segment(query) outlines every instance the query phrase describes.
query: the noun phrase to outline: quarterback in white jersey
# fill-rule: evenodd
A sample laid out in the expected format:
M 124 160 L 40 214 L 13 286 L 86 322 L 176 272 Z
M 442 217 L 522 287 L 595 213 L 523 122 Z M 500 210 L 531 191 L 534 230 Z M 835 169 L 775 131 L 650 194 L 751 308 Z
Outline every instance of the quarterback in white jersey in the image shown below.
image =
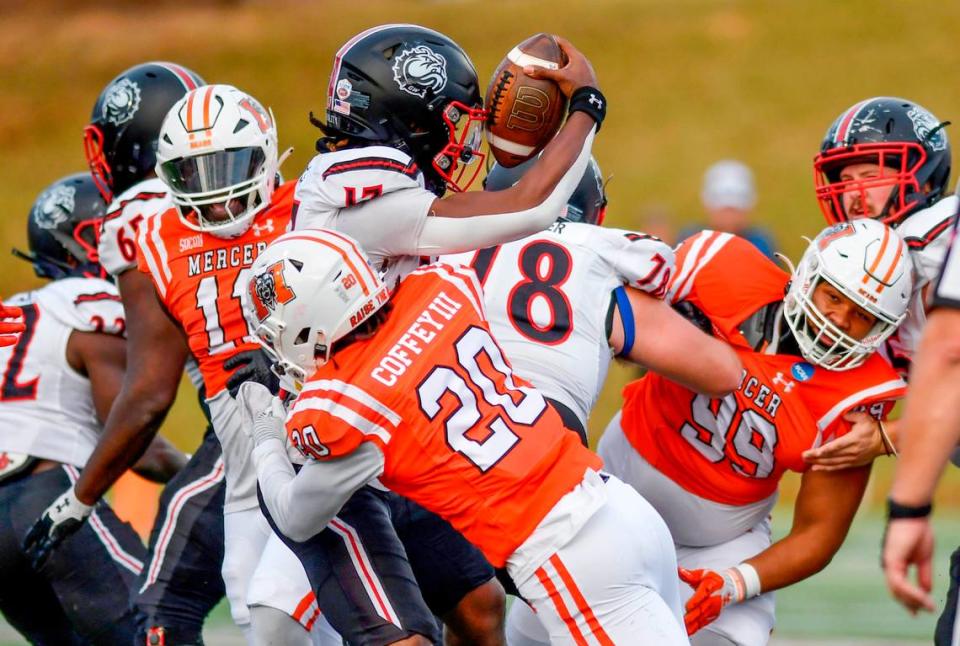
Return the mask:
M 894 228 L 907 244 L 914 269 L 913 292 L 906 319 L 884 348 L 883 354 L 905 378 L 925 324 L 929 288 L 941 265 L 950 242 L 953 224 L 960 202 L 955 195 L 947 195 L 951 164 L 951 146 L 943 122 L 922 106 L 909 100 L 893 97 L 875 97 L 859 101 L 842 112 L 829 127 L 814 162 L 817 196 L 826 220 L 832 223 L 863 217 L 878 219 Z M 874 421 L 860 417 L 853 432 L 806 454 L 805 458 L 818 469 L 837 469 L 865 464 L 874 458 L 895 451 L 898 422 L 887 422 L 882 430 Z M 881 128 L 874 127 L 881 118 L 885 126 Z
M 71 506 L 60 495 L 77 477 L 97 443 L 103 421 L 119 388 L 125 362 L 124 317 L 115 286 L 99 277 L 103 272 L 89 254 L 105 206 L 88 174 L 77 174 L 60 179 L 41 193 L 31 210 L 28 231 L 30 252 L 16 254 L 31 261 L 38 276 L 54 280 L 48 286 L 7 299 L 23 311 L 24 329 L 15 345 L 0 348 L 0 362 L 5 366 L 0 391 L 0 519 L 0 611 L 33 643 L 130 643 L 137 628 L 137 618 L 129 603 L 130 590 L 143 565 L 145 550 L 130 526 L 120 522 L 109 507 L 101 503 L 63 551 L 53 555 L 32 553 L 29 523 L 56 499 L 65 510 Z M 167 480 L 184 464 L 183 456 L 158 439 L 138 466 L 140 473 L 157 480 Z

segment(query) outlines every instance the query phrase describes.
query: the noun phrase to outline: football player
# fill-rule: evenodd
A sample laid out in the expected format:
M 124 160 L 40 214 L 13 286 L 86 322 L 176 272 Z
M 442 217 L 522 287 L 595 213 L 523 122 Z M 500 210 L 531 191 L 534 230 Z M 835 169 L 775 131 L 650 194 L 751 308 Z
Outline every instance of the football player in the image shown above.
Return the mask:
M 701 333 L 661 301 L 674 268 L 673 249 L 653 236 L 601 226 L 607 203 L 601 171 L 592 157 L 561 218 L 545 231 L 505 244 L 467 253 L 442 256 L 442 262 L 472 266 L 484 290 L 484 299 L 491 330 L 516 370 L 549 398 L 569 428 L 577 430 L 586 446 L 586 420 L 602 389 L 611 358 L 615 355 L 647 365 L 712 396 L 723 396 L 737 386 L 741 368 L 734 352 L 723 343 Z M 500 191 L 514 186 L 535 162 L 529 161 L 510 169 L 495 164 L 484 181 L 485 190 Z M 686 370 L 691 354 L 699 356 L 695 371 Z
M 251 417 L 259 484 L 273 522 L 305 561 L 312 558 L 313 540 L 353 491 L 374 479 L 445 518 L 475 544 L 495 567 L 505 567 L 526 600 L 534 605 L 556 643 L 630 643 L 687 644 L 681 624 L 674 554 L 664 524 L 637 493 L 600 471 L 601 460 L 581 444 L 540 392 L 514 374 L 485 321 L 481 287 L 470 269 L 435 264 L 409 273 L 392 295 L 352 238 L 329 230 L 291 232 L 275 241 L 255 262 L 250 287 L 253 308 L 249 315 L 260 340 L 299 393 L 288 412 L 261 384 L 244 383 L 239 396 Z M 296 475 L 284 449 L 285 425 L 291 441 L 309 459 Z
M 953 228 L 952 221 L 960 206 L 960 199 L 948 192 L 951 163 L 951 146 L 943 122 L 922 106 L 912 101 L 894 97 L 875 97 L 859 101 L 842 112 L 829 127 L 814 162 L 817 198 L 828 223 L 841 222 L 859 218 L 875 218 L 893 227 L 907 243 L 915 273 L 914 292 L 909 308 L 910 315 L 890 339 L 884 351 L 893 364 L 905 376 L 926 319 L 926 293 L 944 259 Z M 882 432 L 877 423 L 861 415 L 854 415 L 855 431 L 808 453 L 805 458 L 818 468 L 837 469 L 867 463 L 875 457 L 888 453 L 887 444 L 896 444 L 898 422 L 886 423 Z
M 224 528 L 222 574 L 234 620 L 255 644 L 274 638 L 290 644 L 310 643 L 309 629 L 315 625 L 318 612 L 300 563 L 288 549 L 267 552 L 278 559 L 256 572 L 270 531 L 257 509 L 254 476 L 244 477 L 250 450 L 245 435 L 237 429 L 236 407 L 225 386 L 231 371 L 225 361 L 255 346 L 247 332 L 236 290 L 256 254 L 273 238 L 285 230 L 289 220 L 293 183 L 276 187 L 278 159 L 276 129 L 270 114 L 252 97 L 230 86 L 214 85 L 194 88 L 174 102 L 158 131 L 157 170 L 174 206 L 140 221 L 136 241 L 137 272 L 124 272 L 123 281 L 132 280 L 140 336 L 132 341 L 149 344 L 141 358 L 150 357 L 152 363 L 126 381 L 124 396 L 156 389 L 131 417 L 129 412 L 111 416 L 103 437 L 76 485 L 70 492 L 77 518 L 89 513 L 88 501 L 96 501 L 142 451 L 172 400 L 189 352 L 195 359 L 202 377 L 205 402 L 222 456 L 217 454 L 213 472 L 187 492 L 214 486 L 214 477 L 225 476 L 222 516 L 215 516 Z M 182 639 L 201 640 L 199 633 L 175 637 L 165 623 L 159 637 L 180 644 Z M 260 587 L 262 598 L 250 598 L 251 580 L 260 574 L 272 583 Z M 131 282 L 120 282 L 124 294 Z
M 855 409 L 882 420 L 906 387 L 892 367 L 876 352 L 905 317 L 912 287 L 911 268 L 906 245 L 890 227 L 873 220 L 858 220 L 827 227 L 809 246 L 791 277 L 742 238 L 708 230 L 682 242 L 677 251 L 678 273 L 672 278 L 668 296 L 735 349 L 745 367 L 737 390 L 721 399 L 700 395 L 653 372 L 626 387 L 624 407 L 607 428 L 597 448 L 608 469 L 633 486 L 662 514 L 673 535 L 685 583 L 687 627 L 696 646 L 736 644 L 754 646 L 766 643 L 774 624 L 773 590 L 798 582 L 824 568 L 841 545 L 863 494 L 870 471 L 869 465 L 840 471 L 810 471 L 801 452 L 850 431 L 844 414 Z M 779 479 L 787 469 L 802 473 L 791 532 L 772 545 L 769 516 L 776 500 Z
M 325 135 L 316 143 L 320 153 L 311 161 L 297 184 L 295 229 L 328 228 L 339 230 L 356 239 L 391 286 L 420 263 L 422 257 L 477 249 L 513 240 L 546 228 L 556 219 L 586 168 L 593 137 L 605 114 L 606 104 L 589 61 L 567 41 L 558 39 L 570 63 L 556 71 L 533 66 L 523 70 L 531 76 L 554 79 L 570 102 L 570 116 L 531 170 L 517 186 L 498 192 L 464 192 L 484 165 L 481 138 L 485 118 L 476 71 L 465 51 L 446 35 L 415 25 L 382 25 L 355 35 L 337 51 L 327 90 L 326 124 L 315 121 Z
M 27 228 L 30 253 L 15 252 L 32 263 L 38 276 L 52 281 L 40 289 L 16 295 L 9 300 L 22 309 L 25 327 L 16 345 L 0 349 L 0 361 L 5 367 L 0 395 L 0 609 L 7 620 L 33 644 L 132 644 L 138 617 L 130 604 L 131 590 L 147 556 L 137 534 L 103 502 L 91 510 L 91 518 L 44 564 L 35 564 L 20 545 L 30 525 L 79 475 L 96 443 L 102 424 L 120 387 L 125 364 L 124 315 L 115 286 L 103 279 L 104 272 L 96 261 L 96 236 L 106 206 L 88 173 L 66 176 L 44 189 L 31 208 Z M 158 437 L 134 468 L 140 475 L 166 482 L 185 462 L 184 456 Z
M 643 364 L 710 396 L 723 397 L 739 384 L 741 366 L 732 347 L 698 330 L 661 300 L 674 269 L 672 248 L 651 236 L 601 226 L 607 205 L 602 175 L 593 158 L 567 205 L 563 216 L 547 230 L 507 244 L 468 253 L 443 256 L 443 262 L 470 265 L 481 282 L 489 327 L 517 373 L 530 380 L 549 400 L 568 427 L 578 431 L 585 446 L 587 419 L 602 388 L 613 355 Z M 510 645 L 548 643 L 548 636 L 526 603 L 513 603 L 508 617 L 507 634 Z M 514 186 L 534 162 L 530 161 L 510 169 L 495 164 L 484 181 L 485 190 L 501 190 Z
M 181 376 L 157 369 L 163 356 L 146 334 L 155 301 L 151 282 L 137 272 L 136 232 L 148 218 L 171 207 L 168 190 L 155 173 L 157 141 L 161 124 L 170 107 L 188 92 L 206 84 L 195 72 L 172 62 L 146 62 L 125 70 L 105 86 L 94 104 L 91 119 L 84 131 L 84 149 L 92 176 L 108 205 L 97 247 L 98 259 L 118 284 L 128 323 L 128 368 L 117 408 L 112 411 L 105 435 L 110 436 L 114 427 L 138 428 L 142 425 L 158 427 L 174 398 Z M 135 602 L 144 615 L 143 637 L 174 644 L 200 644 L 203 619 L 225 595 L 220 566 L 223 560 L 223 527 L 222 516 L 224 480 L 220 446 L 209 425 L 186 467 L 163 490 L 148 547 L 147 565 L 139 582 Z M 187 372 L 198 389 L 203 409 L 202 381 L 193 363 Z

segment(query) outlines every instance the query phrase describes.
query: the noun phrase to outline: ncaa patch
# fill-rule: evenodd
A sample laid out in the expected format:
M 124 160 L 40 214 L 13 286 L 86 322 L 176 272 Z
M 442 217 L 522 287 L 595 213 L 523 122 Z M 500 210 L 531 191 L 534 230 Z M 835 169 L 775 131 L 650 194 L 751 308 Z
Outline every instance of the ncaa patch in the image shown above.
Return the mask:
M 807 381 L 813 377 L 815 370 L 813 365 L 805 361 L 801 361 L 793 364 L 791 368 L 791 375 L 798 381 L 803 382 Z

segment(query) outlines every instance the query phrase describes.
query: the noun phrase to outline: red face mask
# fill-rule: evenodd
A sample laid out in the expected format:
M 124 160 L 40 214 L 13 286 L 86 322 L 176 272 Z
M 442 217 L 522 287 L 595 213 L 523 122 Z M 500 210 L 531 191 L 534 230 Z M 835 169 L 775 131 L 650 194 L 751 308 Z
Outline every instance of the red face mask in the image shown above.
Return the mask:
M 112 176 L 110 167 L 106 160 L 103 149 L 103 134 L 99 127 L 91 124 L 84 128 L 84 152 L 93 180 L 105 203 L 109 205 L 112 201 Z
M 885 203 L 880 205 L 878 213 L 868 216 L 890 225 L 896 225 L 919 203 L 917 199 L 908 200 L 908 195 L 921 195 L 921 188 L 916 178 L 916 173 L 927 160 L 926 150 L 918 143 L 890 143 L 862 144 L 834 149 L 816 156 L 814 163 L 816 192 L 821 210 L 829 223 L 843 222 L 863 215 L 855 213 L 849 214 L 844 204 L 844 195 L 853 194 L 853 202 L 865 210 L 869 200 L 868 191 L 884 187 L 891 188 Z M 838 180 L 839 169 L 855 163 L 871 163 L 880 167 L 882 173 L 875 177 L 844 181 Z
M 447 105 L 443 113 L 443 119 L 447 127 L 449 142 L 434 158 L 432 164 L 433 168 L 445 181 L 450 189 L 456 192 L 466 191 L 477 178 L 484 166 L 483 162 L 487 154 L 480 151 L 483 139 L 483 131 L 488 115 L 487 110 L 468 106 L 462 102 L 454 101 Z

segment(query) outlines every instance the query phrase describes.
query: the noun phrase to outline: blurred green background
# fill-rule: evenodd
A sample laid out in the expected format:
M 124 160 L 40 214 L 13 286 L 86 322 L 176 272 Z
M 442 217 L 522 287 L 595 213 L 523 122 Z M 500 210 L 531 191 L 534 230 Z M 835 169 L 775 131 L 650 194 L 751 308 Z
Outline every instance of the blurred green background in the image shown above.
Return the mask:
M 113 76 L 130 65 L 152 59 L 169 59 L 194 69 L 209 81 L 235 84 L 274 108 L 282 145 L 296 148 L 282 170 L 294 178 L 312 155 L 316 134 L 306 118 L 309 111 L 323 112 L 328 74 L 334 53 L 349 36 L 374 24 L 410 21 L 446 32 L 469 52 L 484 83 L 508 49 L 536 31 L 565 35 L 591 58 L 611 108 L 594 150 L 605 173 L 612 176 L 608 222 L 617 227 L 640 228 L 640 215 L 654 205 L 670 214 L 676 228 L 702 219 L 699 195 L 702 172 L 719 158 L 736 157 L 754 168 L 759 190 L 757 222 L 773 230 L 781 249 L 796 259 L 803 247 L 801 235 L 813 236 L 824 224 L 814 197 L 811 160 L 830 121 L 856 100 L 873 95 L 902 95 L 923 104 L 941 119 L 960 119 L 960 87 L 949 74 L 960 67 L 960 3 L 836 1 L 595 0 L 591 2 L 532 0 L 521 2 L 464 0 L 333 2 L 91 2 L 0 0 L 0 213 L 4 246 L 25 246 L 26 214 L 36 194 L 53 179 L 84 168 L 81 133 L 98 92 Z M 780 627 L 789 634 L 930 636 L 931 620 L 911 620 L 888 600 L 872 556 L 852 579 L 841 556 L 821 575 L 781 596 Z M 195 448 L 202 426 L 193 393 L 185 386 L 163 432 L 186 450 Z M 865 546 L 876 546 L 880 535 L 879 513 L 892 469 L 887 459 L 878 466 L 856 537 Z M 960 478 L 950 473 L 937 499 L 944 549 L 960 542 L 956 510 L 960 497 Z M 635 374 L 632 368 L 615 366 L 590 424 L 595 439 L 618 406 L 620 388 Z M 37 285 L 29 266 L 6 254 L 0 262 L 0 294 L 10 294 Z M 781 533 L 788 527 L 796 479 L 787 479 L 777 520 Z M 849 558 L 864 559 L 865 547 Z

